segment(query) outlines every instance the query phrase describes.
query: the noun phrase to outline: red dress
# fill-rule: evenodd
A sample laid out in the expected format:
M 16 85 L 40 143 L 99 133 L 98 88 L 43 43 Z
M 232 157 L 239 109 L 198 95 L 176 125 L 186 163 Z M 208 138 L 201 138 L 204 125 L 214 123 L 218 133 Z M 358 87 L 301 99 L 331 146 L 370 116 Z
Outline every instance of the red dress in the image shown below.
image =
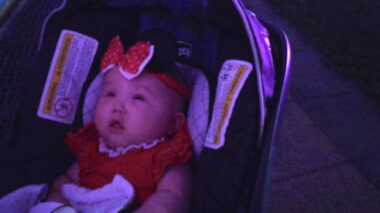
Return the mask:
M 144 202 L 149 196 L 155 192 L 157 185 L 164 174 L 166 168 L 170 165 L 177 165 L 187 163 L 193 152 L 191 137 L 186 126 L 173 137 L 149 149 L 137 149 L 131 150 L 119 156 L 111 158 L 107 153 L 99 152 L 99 137 L 94 124 L 90 123 L 82 128 L 76 133 L 69 133 L 65 142 L 70 148 L 76 157 L 80 168 L 79 177 L 80 181 L 79 185 L 91 189 L 95 189 L 111 182 L 116 173 L 121 175 L 132 184 L 135 190 L 135 201 L 140 204 Z

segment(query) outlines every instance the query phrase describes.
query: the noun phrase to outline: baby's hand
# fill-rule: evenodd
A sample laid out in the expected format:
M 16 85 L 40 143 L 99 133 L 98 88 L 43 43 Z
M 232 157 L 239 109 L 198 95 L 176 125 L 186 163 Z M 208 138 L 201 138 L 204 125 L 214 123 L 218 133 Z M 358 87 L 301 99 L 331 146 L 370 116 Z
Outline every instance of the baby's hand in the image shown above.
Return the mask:
M 69 204 L 69 201 L 60 193 L 62 192 L 58 192 L 57 191 L 50 193 L 51 194 L 47 197 L 46 201 L 51 202 L 56 202 L 64 204 Z
M 69 202 L 62 194 L 62 186 L 65 184 L 70 184 L 72 183 L 77 184 L 79 181 L 79 167 L 77 163 L 74 163 L 67 171 L 65 174 L 57 178 L 53 185 L 51 187 L 50 192 L 48 196 L 47 201 L 52 201 L 59 202 L 65 204 L 69 204 Z

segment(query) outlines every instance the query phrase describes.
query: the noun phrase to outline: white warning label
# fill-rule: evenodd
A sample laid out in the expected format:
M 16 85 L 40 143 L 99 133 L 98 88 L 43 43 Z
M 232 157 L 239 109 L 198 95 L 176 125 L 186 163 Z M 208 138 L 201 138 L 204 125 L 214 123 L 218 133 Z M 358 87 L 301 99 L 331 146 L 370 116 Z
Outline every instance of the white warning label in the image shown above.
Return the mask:
M 210 125 L 207 134 L 206 139 L 205 146 L 210 148 L 217 149 L 223 146 L 225 141 L 225 133 L 237 98 L 248 76 L 252 70 L 252 64 L 248 62 L 239 60 L 228 60 L 225 61 L 219 74 L 216 95 L 214 104 L 213 109 L 213 113 Z
M 83 85 L 86 79 L 95 55 L 98 45 L 98 41 L 85 35 L 75 32 L 67 30 L 63 30 L 60 35 L 49 70 L 48 76 L 46 81 L 41 99 L 39 104 L 38 115 L 39 117 L 63 123 L 70 124 L 73 122 L 76 112 Z

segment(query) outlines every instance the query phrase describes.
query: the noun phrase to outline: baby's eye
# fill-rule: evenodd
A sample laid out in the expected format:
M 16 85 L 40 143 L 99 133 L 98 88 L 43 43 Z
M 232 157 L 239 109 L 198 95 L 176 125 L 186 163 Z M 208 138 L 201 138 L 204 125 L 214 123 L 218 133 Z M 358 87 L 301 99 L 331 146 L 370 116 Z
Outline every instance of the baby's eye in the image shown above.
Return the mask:
M 112 91 L 106 91 L 104 94 L 105 97 L 114 97 L 115 95 L 116 94 Z
M 133 96 L 134 101 L 135 100 L 142 101 L 146 101 L 146 100 L 145 96 L 144 96 L 140 94 L 137 94 Z

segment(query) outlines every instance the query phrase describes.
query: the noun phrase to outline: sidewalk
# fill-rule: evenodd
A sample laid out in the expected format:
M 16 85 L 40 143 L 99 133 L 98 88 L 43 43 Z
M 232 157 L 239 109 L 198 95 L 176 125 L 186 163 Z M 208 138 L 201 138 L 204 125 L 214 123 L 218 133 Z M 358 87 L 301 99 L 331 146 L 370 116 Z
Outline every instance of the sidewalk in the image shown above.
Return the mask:
M 284 112 L 283 124 L 280 130 L 280 136 L 274 147 L 274 160 L 272 182 L 272 188 L 269 198 L 268 212 L 378 212 L 380 208 L 380 112 L 375 103 L 362 93 L 354 83 L 342 79 L 334 69 L 333 65 L 314 48 L 298 33 L 296 29 L 280 17 L 266 1 L 260 0 L 250 1 L 246 3 L 259 17 L 268 21 L 284 30 L 289 37 L 293 53 L 293 62 L 289 92 L 290 92 Z

